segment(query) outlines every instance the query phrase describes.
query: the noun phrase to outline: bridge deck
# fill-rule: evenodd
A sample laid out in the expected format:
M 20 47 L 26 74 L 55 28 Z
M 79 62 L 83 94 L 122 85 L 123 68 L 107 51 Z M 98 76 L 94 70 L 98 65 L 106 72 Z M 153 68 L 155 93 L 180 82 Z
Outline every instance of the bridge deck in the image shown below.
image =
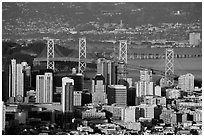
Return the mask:
M 78 58 L 64 57 L 56 57 L 54 58 L 50 58 L 50 61 L 66 61 L 75 62 L 79 62 L 79 59 Z M 86 63 L 95 63 L 95 60 L 93 59 L 82 59 L 80 60 Z M 47 59 L 48 58 L 34 58 L 35 63 L 36 62 L 41 61 L 45 61 L 46 63 Z

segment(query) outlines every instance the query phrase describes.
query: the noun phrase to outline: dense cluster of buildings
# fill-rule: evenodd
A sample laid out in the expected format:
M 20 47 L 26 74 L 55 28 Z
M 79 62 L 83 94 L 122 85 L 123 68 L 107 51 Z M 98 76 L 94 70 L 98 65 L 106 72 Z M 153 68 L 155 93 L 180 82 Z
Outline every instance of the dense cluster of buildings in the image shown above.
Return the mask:
M 103 58 L 99 58 L 97 64 L 97 72 L 92 81 L 91 93 L 85 92 L 83 87 L 84 79 L 84 75 L 77 73 L 74 68 L 72 74 L 56 74 L 51 70 L 46 70 L 33 74 L 31 71 L 31 67 L 25 62 L 18 64 L 16 60 L 12 59 L 9 68 L 9 96 L 8 101 L 3 103 L 3 118 L 2 116 L 3 131 L 7 134 L 15 132 L 14 127 L 20 124 L 27 125 L 36 125 L 35 128 L 36 133 L 48 134 L 52 130 L 41 129 L 43 124 L 50 126 L 54 124 L 52 131 L 52 134 L 61 134 L 61 131 L 71 134 L 135 134 L 184 134 L 182 130 L 196 131 L 197 134 L 201 134 L 202 110 L 202 98 L 201 89 L 194 87 L 194 76 L 189 73 L 182 75 L 178 78 L 178 84 L 173 87 L 164 87 L 160 85 L 156 85 L 152 80 L 152 72 L 148 70 L 140 70 L 140 81 L 133 83 L 132 78 L 128 78 L 118 82 L 117 72 L 117 66 L 113 61 Z M 30 89 L 28 86 L 35 82 L 35 89 Z M 18 134 L 24 134 L 25 126 L 23 130 Z M 167 130 L 167 127 L 172 127 L 172 130 Z M 57 124 L 59 129 L 62 129 L 57 132 Z M 127 132 L 128 128 L 131 132 Z

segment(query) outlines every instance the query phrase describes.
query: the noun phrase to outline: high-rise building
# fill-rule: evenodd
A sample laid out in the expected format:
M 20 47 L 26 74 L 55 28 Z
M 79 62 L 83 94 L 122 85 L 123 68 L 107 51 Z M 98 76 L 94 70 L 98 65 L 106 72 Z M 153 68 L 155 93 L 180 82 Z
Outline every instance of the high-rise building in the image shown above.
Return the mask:
M 45 85 L 45 79 L 44 75 L 37 75 L 36 78 L 36 103 L 46 103 L 44 102 L 45 98 L 44 100 L 45 96 L 45 94 L 44 96 L 45 92 L 44 90 L 46 89 L 44 89 Z
M 16 96 L 19 96 L 24 97 L 24 81 L 23 66 L 21 64 L 17 64 L 17 71 L 16 84 L 17 88 L 16 92 Z
M 95 79 L 92 80 L 92 103 L 98 104 L 102 104 L 106 103 L 106 96 L 105 83 L 105 79 L 102 74 L 97 74 L 95 78 Z
M 142 70 L 144 71 L 140 71 L 140 81 L 139 81 L 135 83 L 136 89 L 136 96 L 139 97 L 149 95 L 153 95 L 154 90 L 153 87 L 152 76 L 152 72 L 147 70 Z
M 135 105 L 136 99 L 135 101 L 136 97 L 136 89 L 132 87 L 130 88 L 128 88 L 127 93 L 127 106 L 135 106 Z
M 109 85 L 113 85 L 117 84 L 117 78 L 116 71 L 117 67 L 116 69 L 117 66 L 114 64 L 116 63 L 110 60 L 107 60 L 108 66 L 108 77 L 107 84 Z
M 53 101 L 53 74 L 51 73 L 46 72 L 44 75 L 37 75 L 36 78 L 36 103 L 52 103 Z
M 62 110 L 63 114 L 64 112 L 68 112 L 72 113 L 73 112 L 74 100 L 74 80 L 67 77 L 63 77 L 65 78 L 62 78 L 62 94 L 61 98 Z
M 153 95 L 157 96 L 161 96 L 161 87 L 157 85 L 156 87 L 155 85 L 155 93 L 154 91 L 155 94 Z
M 97 64 L 97 74 L 102 74 L 105 79 L 105 84 L 107 84 L 108 80 L 108 63 L 106 59 L 104 58 L 99 58 Z
M 31 90 L 31 66 L 28 65 L 27 62 L 23 62 L 21 63 L 23 67 L 24 82 L 24 96 L 26 96 L 27 91 Z
M 6 107 L 3 101 L 2 101 L 1 105 L 2 109 L 2 131 L 5 131 L 6 119 Z
M 82 104 L 82 91 L 74 91 L 74 104 L 72 105 L 77 106 L 81 106 Z
M 148 86 L 147 95 L 149 95 L 153 96 L 154 89 L 153 88 L 153 82 L 149 82 Z
M 108 103 L 109 105 L 114 104 L 117 106 L 127 106 L 127 87 L 123 85 L 110 85 L 109 87 L 108 85 L 107 95 Z
M 53 99 L 53 74 L 51 73 L 45 73 L 45 102 L 48 103 L 52 103 Z
M 149 88 L 149 83 L 144 81 L 140 81 L 135 83 L 136 87 L 136 93 L 137 97 L 146 96 L 148 94 Z
M 178 78 L 178 87 L 182 89 L 181 90 L 187 91 L 188 92 L 192 92 L 194 89 L 194 75 L 193 75 L 189 73 L 185 74 L 187 75 L 183 75 Z
M 9 97 L 15 97 L 16 96 L 17 84 L 16 85 L 17 77 L 16 79 L 17 75 L 16 68 L 17 63 L 16 65 L 16 59 L 12 59 L 11 62 L 11 89 L 9 95 Z
M 106 58 L 99 58 L 97 64 L 97 74 L 102 74 L 105 79 L 105 84 L 107 85 L 111 85 L 112 83 L 112 85 L 116 84 L 116 75 L 115 70 L 116 72 L 115 63 L 113 61 L 105 59 Z
M 28 66 L 27 62 L 21 62 L 21 64 L 17 64 L 16 61 L 17 63 L 16 59 L 12 59 L 11 62 L 11 66 L 9 68 L 9 97 L 14 97 L 15 99 L 15 101 L 19 101 L 25 97 L 26 95 L 26 91 L 30 90 L 31 84 L 31 68 L 32 67 Z
M 140 81 L 151 82 L 152 80 L 152 71 L 145 70 L 141 70 L 140 73 Z

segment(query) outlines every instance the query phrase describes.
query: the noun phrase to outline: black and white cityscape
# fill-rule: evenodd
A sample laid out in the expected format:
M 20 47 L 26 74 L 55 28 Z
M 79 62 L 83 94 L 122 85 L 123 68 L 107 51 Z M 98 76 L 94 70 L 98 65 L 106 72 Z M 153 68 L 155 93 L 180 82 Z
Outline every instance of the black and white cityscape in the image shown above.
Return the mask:
M 1 105 L 2 113 L 2 135 L 8 135 L 202 135 L 202 2 L 2 2 L 2 101 Z

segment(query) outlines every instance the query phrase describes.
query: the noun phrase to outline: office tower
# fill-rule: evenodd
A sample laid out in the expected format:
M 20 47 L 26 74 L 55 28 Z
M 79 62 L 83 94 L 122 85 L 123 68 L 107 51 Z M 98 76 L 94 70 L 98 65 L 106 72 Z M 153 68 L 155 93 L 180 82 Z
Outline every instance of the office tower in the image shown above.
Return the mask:
M 45 88 L 44 90 L 45 84 L 45 79 L 44 75 L 37 75 L 36 78 L 36 103 L 46 103 L 44 102 L 45 100 L 45 90 L 44 92 Z
M 16 92 L 17 88 L 16 81 L 17 81 L 16 76 L 17 75 L 16 72 L 16 59 L 12 59 L 11 62 L 11 92 L 9 93 L 9 97 L 15 97 L 16 96 Z
M 98 104 L 102 104 L 106 103 L 105 101 L 106 97 L 105 86 L 105 79 L 102 74 L 97 74 L 94 80 L 92 80 L 92 103 Z
M 139 86 L 140 88 L 139 83 L 140 82 L 135 82 L 136 93 L 136 97 L 141 97 L 141 90 L 139 90 Z
M 108 63 L 106 59 L 104 58 L 99 58 L 97 61 L 97 74 L 102 74 L 102 77 L 103 75 L 105 82 L 105 86 L 108 82 Z
M 153 82 L 149 82 L 147 93 L 147 95 L 149 95 L 153 96 L 154 89 L 153 88 Z
M 97 61 L 97 74 L 102 74 L 104 76 L 105 73 L 107 73 L 107 60 L 104 58 L 99 58 Z
M 1 104 L 2 110 L 2 131 L 5 131 L 6 119 L 6 105 L 5 107 L 3 100 Z
M 9 97 L 14 97 L 15 99 L 15 101 L 21 102 L 24 96 L 25 97 L 26 95 L 26 91 L 30 90 L 31 80 L 31 68 L 32 67 L 28 66 L 27 62 L 21 62 L 21 64 L 17 64 L 15 59 L 12 59 L 11 62 L 11 68 L 9 65 Z
M 185 74 L 187 75 L 183 75 L 178 78 L 178 87 L 182 89 L 181 90 L 187 91 L 188 92 L 192 92 L 194 89 L 194 75 L 193 75 L 189 73 Z
M 53 77 L 52 73 L 46 73 L 43 75 L 37 75 L 36 78 L 36 103 L 52 103 L 53 97 Z
M 139 97 L 146 96 L 148 94 L 149 84 L 147 82 L 143 81 L 140 81 L 135 83 L 136 85 L 136 96 Z
M 84 75 L 80 74 L 82 73 L 77 73 L 76 75 L 68 76 L 73 79 L 75 84 L 74 87 L 74 91 L 83 91 L 84 85 Z
M 17 64 L 17 72 L 16 83 L 17 87 L 16 96 L 19 96 L 24 97 L 24 81 L 23 66 L 21 64 Z
M 132 88 L 128 88 L 127 95 L 127 106 L 135 106 L 135 103 L 136 99 L 135 101 L 136 97 L 136 88 L 130 87 Z
M 53 99 L 53 74 L 51 73 L 45 73 L 44 77 L 45 75 L 45 102 L 48 103 L 52 103 Z
M 74 80 L 67 77 L 63 77 L 65 78 L 62 78 L 62 94 L 61 98 L 62 110 L 63 114 L 64 112 L 68 112 L 72 113 L 73 111 L 74 95 L 73 91 L 74 93 Z
M 153 95 L 157 96 L 161 96 L 161 87 L 157 85 L 156 87 L 155 85 L 155 94 Z
M 190 33 L 189 36 L 189 44 L 191 45 L 195 45 L 195 46 L 199 45 L 200 39 L 200 33 Z
M 141 70 L 140 73 L 140 81 L 143 81 L 148 82 L 152 81 L 152 71 L 145 70 Z
M 117 106 L 127 106 L 127 87 L 122 85 L 112 85 L 108 86 L 107 94 L 108 104 L 108 105 L 115 104 Z
M 136 96 L 139 97 L 145 96 L 148 95 L 153 95 L 153 87 L 152 76 L 152 72 L 147 70 L 142 70 L 144 71 L 140 71 L 140 81 L 135 83 L 136 89 Z
M 28 92 L 31 88 L 31 66 L 28 65 L 27 62 L 23 62 L 21 63 L 23 67 L 24 82 L 24 98 L 26 96 L 27 90 Z
M 113 85 L 117 84 L 117 77 L 116 70 L 117 68 L 115 67 L 117 67 L 115 63 L 116 62 L 110 61 L 112 60 L 107 60 L 108 66 L 108 77 L 107 84 L 109 85 Z
M 74 91 L 74 104 L 72 105 L 77 106 L 81 106 L 82 104 L 82 91 Z

